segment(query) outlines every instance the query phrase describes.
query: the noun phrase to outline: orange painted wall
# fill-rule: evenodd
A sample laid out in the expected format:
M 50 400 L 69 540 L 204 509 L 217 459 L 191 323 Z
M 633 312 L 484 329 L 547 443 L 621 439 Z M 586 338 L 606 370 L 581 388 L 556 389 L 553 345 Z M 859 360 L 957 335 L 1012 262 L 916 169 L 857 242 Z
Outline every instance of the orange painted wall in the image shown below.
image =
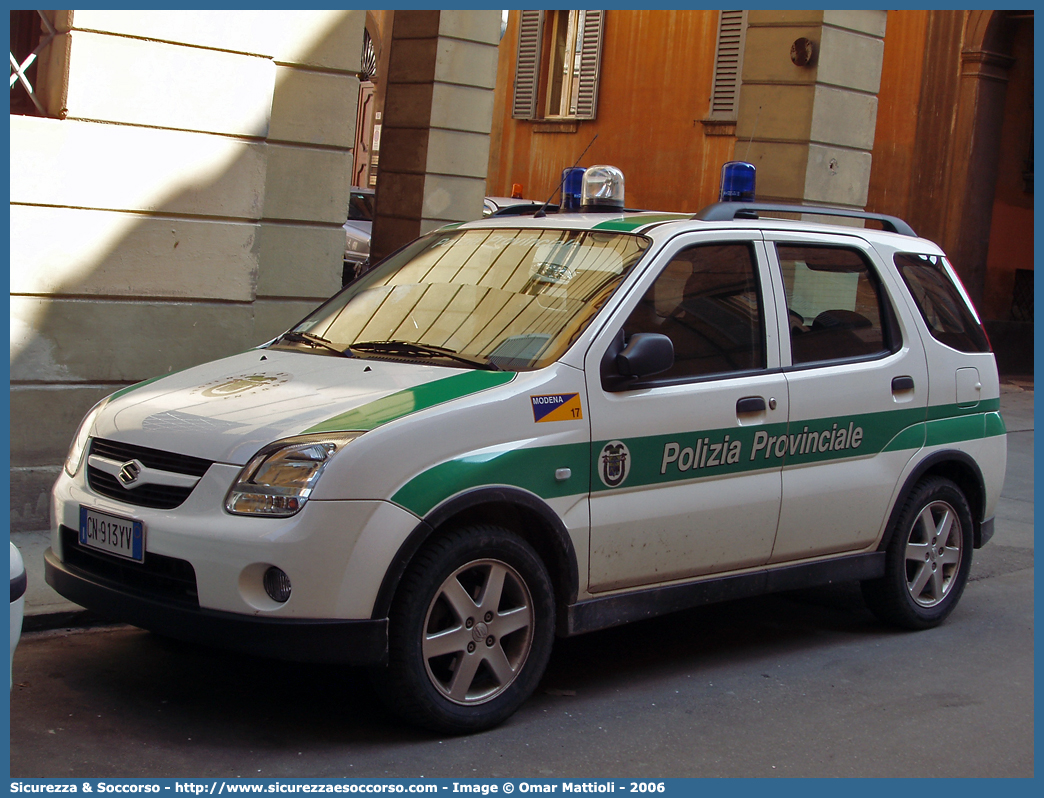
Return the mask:
M 511 119 L 518 13 L 512 12 L 500 48 L 487 192 L 493 195 L 509 194 L 513 183 L 522 183 L 525 197 L 545 200 L 557 189 L 562 169 L 571 166 L 597 133 L 598 137 L 580 165 L 610 164 L 624 170 L 627 205 L 660 210 L 694 212 L 716 200 L 721 165 L 733 156 L 734 136 L 706 136 L 701 121 L 708 113 L 718 22 L 718 11 L 644 11 L 610 10 L 606 14 L 597 120 L 579 122 L 576 133 L 535 133 L 536 122 Z
M 609 163 L 625 171 L 628 206 L 693 213 L 716 200 L 721 163 L 744 154 L 734 136 L 707 136 L 700 120 L 707 115 L 713 71 L 718 16 L 716 11 L 613 11 L 607 11 L 597 120 L 579 123 L 574 133 L 537 133 L 537 123 L 511 119 L 518 13 L 513 11 L 500 50 L 487 191 L 494 195 L 509 194 L 513 183 L 522 183 L 526 197 L 544 201 L 556 190 L 562 169 L 571 165 L 597 133 L 598 138 L 580 165 Z M 956 116 L 945 97 L 924 92 L 924 86 L 956 85 L 963 11 L 896 10 L 888 14 L 867 210 L 901 216 L 935 238 L 949 200 L 944 148 L 933 145 L 936 135 L 945 135 Z M 987 319 L 1008 319 L 1015 269 L 1033 269 L 1033 203 L 1021 180 L 1032 134 L 1033 82 L 1032 19 L 1015 38 L 1016 61 L 1009 82 L 982 314 Z M 953 56 L 954 62 L 924 64 L 927 51 Z M 920 118 L 928 107 L 934 108 L 931 121 Z M 914 155 L 939 152 L 938 161 Z
M 909 220 L 918 116 L 916 112 L 921 98 L 924 44 L 929 11 L 888 11 L 881 84 L 878 96 L 878 106 L 867 207 L 869 211 L 894 215 Z

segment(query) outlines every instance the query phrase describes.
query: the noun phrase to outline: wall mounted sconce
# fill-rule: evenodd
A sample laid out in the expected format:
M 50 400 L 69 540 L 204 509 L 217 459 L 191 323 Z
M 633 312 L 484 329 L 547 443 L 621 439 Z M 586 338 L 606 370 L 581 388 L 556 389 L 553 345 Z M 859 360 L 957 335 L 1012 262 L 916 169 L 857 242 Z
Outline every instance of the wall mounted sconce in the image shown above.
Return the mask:
M 790 57 L 792 61 L 796 66 L 803 67 L 813 66 L 815 62 L 817 48 L 815 41 L 802 37 L 795 40 L 791 48 Z

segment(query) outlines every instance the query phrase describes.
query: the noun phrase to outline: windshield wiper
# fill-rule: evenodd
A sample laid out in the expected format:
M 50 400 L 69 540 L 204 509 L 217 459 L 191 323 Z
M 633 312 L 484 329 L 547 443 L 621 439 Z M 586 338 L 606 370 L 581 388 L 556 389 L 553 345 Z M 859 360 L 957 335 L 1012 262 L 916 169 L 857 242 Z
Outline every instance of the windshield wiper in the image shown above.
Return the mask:
M 320 336 L 305 332 L 291 330 L 285 333 L 277 339 L 277 342 L 285 340 L 299 343 L 303 343 L 311 345 L 315 347 L 321 347 L 333 352 L 344 357 L 352 357 L 351 352 L 339 348 L 330 341 Z
M 348 350 L 402 357 L 440 357 L 460 362 L 479 369 L 500 371 L 501 369 L 494 363 L 486 358 L 461 354 L 451 349 L 432 345 L 401 341 L 373 341 L 353 343 Z

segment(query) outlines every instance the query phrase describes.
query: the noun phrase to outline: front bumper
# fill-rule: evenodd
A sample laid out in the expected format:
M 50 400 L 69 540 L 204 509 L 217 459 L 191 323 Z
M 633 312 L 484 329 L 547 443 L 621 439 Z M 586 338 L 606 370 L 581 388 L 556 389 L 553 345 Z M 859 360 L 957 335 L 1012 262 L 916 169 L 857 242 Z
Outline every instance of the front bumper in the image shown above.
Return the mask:
M 284 620 L 366 620 L 375 618 L 374 605 L 386 571 L 403 542 L 417 526 L 417 517 L 386 501 L 325 501 L 312 498 L 298 515 L 283 519 L 229 515 L 223 508 L 224 497 L 240 468 L 214 463 L 182 505 L 171 511 L 124 504 L 94 493 L 81 480 L 61 474 L 53 491 L 51 549 L 59 562 L 88 579 L 168 604 L 182 604 L 186 598 L 200 608 L 239 617 L 267 617 Z M 109 566 L 121 558 L 101 556 L 108 564 L 84 562 L 66 550 L 69 538 L 76 539 L 81 507 L 143 523 L 146 559 L 165 560 L 153 569 L 147 562 L 116 569 Z M 294 588 L 289 600 L 281 604 L 270 599 L 263 586 L 263 573 L 273 564 L 287 574 Z
M 92 578 L 61 562 L 52 550 L 45 551 L 45 580 L 62 596 L 105 617 L 179 639 L 257 655 L 302 662 L 334 662 L 350 664 L 382 664 L 387 658 L 387 619 L 369 620 L 348 620 L 264 617 L 166 603 Z

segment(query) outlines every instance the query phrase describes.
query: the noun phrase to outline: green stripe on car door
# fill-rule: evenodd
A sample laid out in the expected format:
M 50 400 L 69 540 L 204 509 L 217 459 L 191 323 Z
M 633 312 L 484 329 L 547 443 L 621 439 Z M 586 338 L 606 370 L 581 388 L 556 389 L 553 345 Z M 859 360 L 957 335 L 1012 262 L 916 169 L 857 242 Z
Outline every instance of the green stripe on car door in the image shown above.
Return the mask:
M 545 499 L 587 493 L 590 482 L 587 466 L 590 446 L 586 443 L 542 447 L 511 449 L 493 452 L 483 452 L 442 463 L 417 475 L 396 492 L 391 500 L 421 517 L 447 498 L 474 487 L 504 485 L 520 488 Z M 561 474 L 561 469 L 570 469 L 569 478 L 558 479 L 556 473 Z
M 967 413 L 956 405 L 918 408 L 799 421 L 794 423 L 689 431 L 644 437 L 559 446 L 522 448 L 472 454 L 437 465 L 415 476 L 397 491 L 392 500 L 422 517 L 447 498 L 474 487 L 504 485 L 521 488 L 547 499 L 587 492 L 588 488 L 593 492 L 686 481 L 860 457 L 871 457 L 882 452 L 911 451 L 930 446 L 1003 434 L 1003 423 L 998 413 Z M 605 446 L 623 441 L 629 454 L 627 479 L 612 489 L 596 477 Z M 560 482 L 554 478 L 556 469 L 571 468 L 571 478 Z

